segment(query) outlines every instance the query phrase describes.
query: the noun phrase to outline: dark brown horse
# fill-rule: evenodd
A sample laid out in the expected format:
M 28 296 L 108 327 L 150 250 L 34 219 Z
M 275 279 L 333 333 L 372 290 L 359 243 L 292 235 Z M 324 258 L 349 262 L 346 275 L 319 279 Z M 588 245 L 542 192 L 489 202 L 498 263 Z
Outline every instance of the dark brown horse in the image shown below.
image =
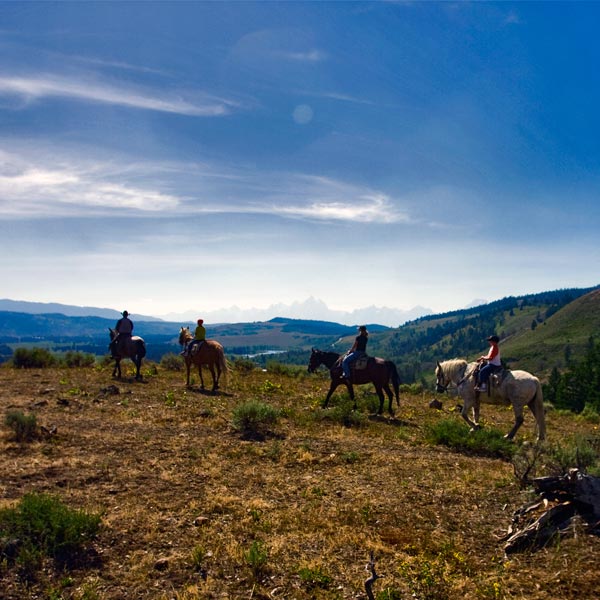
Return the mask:
M 190 353 L 185 354 L 185 360 L 187 372 L 187 386 L 190 387 L 190 369 L 192 364 L 197 365 L 201 383 L 201 389 L 205 389 L 202 372 L 202 365 L 206 365 L 211 373 L 213 384 L 212 391 L 216 391 L 219 387 L 219 381 L 222 374 L 225 378 L 228 370 L 223 347 L 219 342 L 212 340 L 206 340 L 200 346 Z M 188 327 L 181 327 L 179 338 L 179 344 L 185 347 L 188 343 L 194 339 Z
M 130 358 L 136 367 L 136 381 L 142 378 L 140 372 L 142 360 L 146 355 L 146 347 L 145 342 L 140 336 L 133 336 L 128 339 L 114 343 L 118 335 L 115 329 L 109 328 L 111 341 L 109 348 L 115 361 L 115 364 L 112 375 L 121 378 L 121 367 L 120 363 L 123 358 Z
M 313 348 L 311 354 L 308 367 L 310 373 L 314 372 L 321 365 L 325 365 L 330 371 L 331 385 L 322 407 L 327 407 L 330 398 L 337 387 L 345 383 L 356 410 L 356 401 L 352 384 L 359 384 L 373 383 L 380 401 L 378 414 L 383 414 L 384 397 L 383 390 L 387 394 L 389 401 L 389 412 L 393 415 L 392 404 L 394 396 L 389 386 L 391 380 L 394 390 L 397 404 L 399 407 L 399 387 L 400 381 L 396 366 L 392 361 L 369 356 L 367 366 L 363 369 L 356 369 L 352 366 L 350 382 L 344 378 L 341 363 L 343 357 L 334 352 L 325 352 Z

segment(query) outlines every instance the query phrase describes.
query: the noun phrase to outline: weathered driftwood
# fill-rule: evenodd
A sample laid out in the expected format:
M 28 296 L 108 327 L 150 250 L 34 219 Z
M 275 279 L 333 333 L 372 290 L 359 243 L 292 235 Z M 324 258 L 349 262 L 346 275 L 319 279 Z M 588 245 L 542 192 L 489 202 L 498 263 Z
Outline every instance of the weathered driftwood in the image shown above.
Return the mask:
M 556 536 L 564 534 L 577 515 L 585 524 L 585 531 L 589 533 L 600 534 L 600 478 L 590 476 L 582 473 L 577 469 L 571 469 L 568 474 L 560 477 L 546 477 L 533 479 L 534 489 L 541 499 L 523 507 L 515 512 L 506 539 L 505 552 L 509 554 L 525 550 L 534 551 L 543 547 Z M 545 511 L 537 517 L 540 507 Z M 554 505 L 550 506 L 551 501 Z
M 374 593 L 373 595 L 372 587 L 376 580 L 384 576 L 376 573 L 374 555 L 373 550 L 370 553 L 370 560 L 365 569 L 369 571 L 371 575 L 365 582 L 365 590 L 369 600 L 375 600 Z

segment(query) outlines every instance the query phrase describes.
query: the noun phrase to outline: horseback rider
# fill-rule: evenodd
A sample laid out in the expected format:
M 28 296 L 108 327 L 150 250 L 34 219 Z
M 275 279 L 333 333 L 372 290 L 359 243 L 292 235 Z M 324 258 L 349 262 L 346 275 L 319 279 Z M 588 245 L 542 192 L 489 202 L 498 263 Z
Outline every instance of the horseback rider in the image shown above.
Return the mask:
M 122 312 L 122 318 L 117 321 L 115 328 L 117 334 L 111 345 L 111 351 L 114 357 L 117 350 L 121 350 L 131 338 L 134 327 L 133 323 L 129 318 L 129 314 L 126 310 Z
M 501 369 L 502 368 L 499 347 L 499 338 L 497 335 L 493 335 L 486 338 L 490 345 L 487 355 L 479 357 L 477 361 L 481 366 L 477 369 L 475 391 L 480 392 L 486 392 L 489 378 L 491 374 Z
M 194 339 L 189 342 L 189 343 L 182 353 L 182 355 L 187 356 L 192 354 L 193 347 L 197 345 L 199 349 L 204 341 L 206 341 L 206 331 L 203 325 L 203 319 L 197 319 L 197 326 L 194 333 Z
M 342 361 L 342 366 L 343 372 L 342 377 L 350 381 L 350 372 L 352 363 L 353 363 L 360 358 L 366 355 L 366 348 L 368 341 L 368 332 L 366 326 L 363 325 L 358 327 L 359 335 L 356 337 L 353 345 Z

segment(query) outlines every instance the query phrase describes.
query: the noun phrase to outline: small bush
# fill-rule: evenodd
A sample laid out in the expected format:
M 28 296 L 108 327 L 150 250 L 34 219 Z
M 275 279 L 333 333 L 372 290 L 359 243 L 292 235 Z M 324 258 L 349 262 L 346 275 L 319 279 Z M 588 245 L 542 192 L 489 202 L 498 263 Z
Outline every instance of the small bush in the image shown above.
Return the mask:
M 233 368 L 240 372 L 250 372 L 254 370 L 257 366 L 257 364 L 249 359 L 238 358 L 233 361 Z
M 20 411 L 11 411 L 6 414 L 5 420 L 5 424 L 14 431 L 16 441 L 21 442 L 26 442 L 34 440 L 37 436 L 37 420 L 35 414 L 26 415 Z
M 600 414 L 595 406 L 590 405 L 586 404 L 583 410 L 580 414 L 576 416 L 576 420 L 594 424 L 600 424 Z
M 255 539 L 252 543 L 249 549 L 244 554 L 244 558 L 247 564 L 251 569 L 254 576 L 257 577 L 264 573 L 268 559 L 268 552 L 263 543 Z
M 20 569 L 30 577 L 41 567 L 43 557 L 48 557 L 65 566 L 78 558 L 85 544 L 95 538 L 98 532 L 101 520 L 100 516 L 69 508 L 58 499 L 47 494 L 26 494 L 15 508 L 0 509 L 0 539 L 19 540 L 19 547 L 14 558 L 15 562 Z
M 92 367 L 95 363 L 95 356 L 92 354 L 83 353 L 78 351 L 70 351 L 66 352 L 63 360 L 65 365 L 70 368 Z
M 270 431 L 270 427 L 278 421 L 279 417 L 279 413 L 276 409 L 269 405 L 258 401 L 251 401 L 238 406 L 233 413 L 233 426 L 238 431 L 246 438 L 263 439 Z
M 15 368 L 47 368 L 55 366 L 57 362 L 56 357 L 45 348 L 16 348 L 13 354 L 12 363 Z
M 324 421 L 329 421 L 340 424 L 345 427 L 362 427 L 368 425 L 368 417 L 365 415 L 354 409 L 352 401 L 348 399 L 341 402 L 330 409 L 321 411 L 319 415 L 320 419 Z
M 417 395 L 423 392 L 423 383 L 413 383 L 411 384 L 400 384 L 399 389 L 400 393 Z
M 160 361 L 160 366 L 164 369 L 170 371 L 182 371 L 184 368 L 184 361 L 181 355 L 178 355 L 174 353 L 168 353 L 163 355 Z
M 266 370 L 270 373 L 287 376 L 294 377 L 296 378 L 305 375 L 307 372 L 306 367 L 303 366 L 283 364 L 277 361 L 273 360 L 268 360 L 266 363 Z
M 298 574 L 305 587 L 312 589 L 316 588 L 327 589 L 332 583 L 332 577 L 327 574 L 319 565 L 313 568 L 309 567 L 303 567 L 299 569 Z
M 548 448 L 549 454 L 548 466 L 553 475 L 566 475 L 571 468 L 577 468 L 584 472 L 594 471 L 598 461 L 598 454 L 592 443 L 587 439 L 581 436 L 577 436 L 573 441 L 569 442 L 558 443 Z
M 481 429 L 471 432 L 466 425 L 454 419 L 446 419 L 427 426 L 425 433 L 426 440 L 430 443 L 447 446 L 461 452 L 481 456 L 510 460 L 516 451 L 515 443 L 504 438 L 502 433 L 494 429 Z

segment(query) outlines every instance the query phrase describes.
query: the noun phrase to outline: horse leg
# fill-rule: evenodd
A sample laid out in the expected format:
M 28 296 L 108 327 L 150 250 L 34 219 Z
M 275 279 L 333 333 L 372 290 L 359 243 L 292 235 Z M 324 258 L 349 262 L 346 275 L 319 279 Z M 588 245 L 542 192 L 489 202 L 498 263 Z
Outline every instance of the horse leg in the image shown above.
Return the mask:
M 473 405 L 473 410 L 472 408 L 474 422 L 478 425 L 479 424 L 480 414 L 480 410 L 481 402 L 479 393 L 476 393 L 475 398 Z
M 388 409 L 390 414 L 393 415 L 394 413 L 392 406 L 394 397 L 392 392 L 388 384 L 387 383 L 383 385 L 383 389 L 388 397 L 389 402 L 388 405 Z M 398 404 L 399 406 L 399 401 Z
M 379 399 L 379 409 L 377 414 L 380 415 L 383 413 L 384 397 L 383 391 L 381 386 L 379 385 L 375 385 L 375 389 L 378 397 Z M 391 401 L 390 403 L 390 410 L 391 408 Z
M 216 380 L 214 383 L 214 390 L 218 390 L 219 388 L 219 382 L 221 375 L 221 367 L 219 362 L 215 362 L 216 368 Z
M 543 403 L 543 399 L 541 386 L 538 380 L 536 393 L 531 401 L 529 401 L 528 406 L 536 419 L 537 427 L 537 441 L 544 441 L 546 433 L 545 418 L 545 411 Z
M 141 358 L 137 356 L 133 359 L 136 367 L 136 380 L 140 380 L 141 378 L 140 370 L 141 368 Z
M 352 383 L 349 381 L 345 381 L 350 397 L 353 402 L 353 410 L 356 411 L 357 409 L 357 403 L 354 392 Z
M 461 411 L 461 415 L 464 420 L 468 424 L 472 432 L 480 428 L 478 422 L 474 422 L 469 416 L 469 411 L 474 408 L 473 401 L 471 400 L 464 399 L 464 405 Z
M 217 384 L 217 380 L 215 374 L 214 368 L 211 362 L 210 364 L 209 362 L 208 367 L 212 377 L 213 382 L 212 391 L 215 392 L 218 386 Z
M 512 440 L 518 430 L 524 422 L 523 411 L 523 406 L 521 405 L 513 404 L 513 409 L 515 417 L 515 421 L 513 427 L 504 437 L 507 439 Z
M 114 365 L 112 376 L 115 377 L 121 378 L 120 358 L 115 358 L 115 367 Z
M 200 362 L 198 365 L 198 369 L 201 385 L 201 389 L 204 390 L 205 388 L 202 371 L 202 365 Z
M 323 404 L 323 408 L 327 408 L 330 398 L 335 390 L 341 382 L 339 380 L 333 379 L 332 379 L 329 390 L 327 394 L 326 398 Z

